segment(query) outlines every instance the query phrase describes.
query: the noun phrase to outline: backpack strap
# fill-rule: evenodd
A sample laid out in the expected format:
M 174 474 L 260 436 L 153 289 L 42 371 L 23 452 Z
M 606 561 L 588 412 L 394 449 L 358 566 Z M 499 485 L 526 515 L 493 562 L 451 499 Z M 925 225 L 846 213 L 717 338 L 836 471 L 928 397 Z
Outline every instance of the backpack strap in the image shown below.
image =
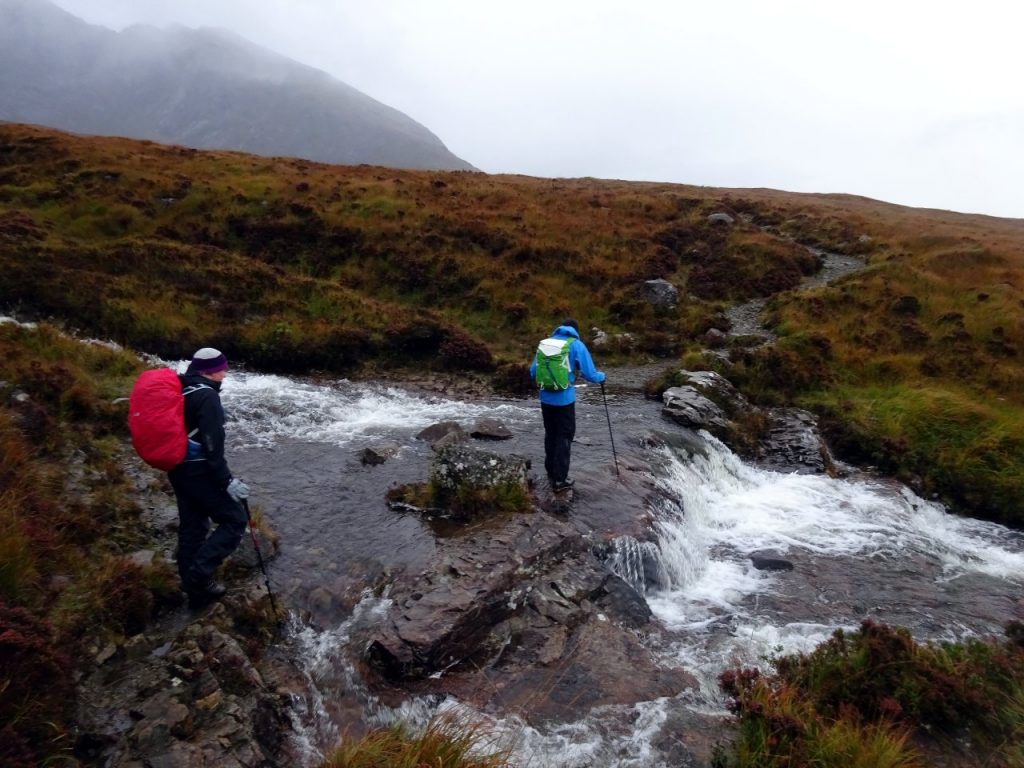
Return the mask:
M 183 388 L 182 393 L 183 397 L 203 389 L 213 389 L 206 384 L 197 384 L 196 385 L 192 385 Z M 198 426 L 194 429 L 186 434 L 190 438 L 198 432 Z
M 207 385 L 203 384 L 198 384 L 196 385 L 191 385 L 182 389 L 182 396 L 186 396 L 202 389 L 213 389 Z

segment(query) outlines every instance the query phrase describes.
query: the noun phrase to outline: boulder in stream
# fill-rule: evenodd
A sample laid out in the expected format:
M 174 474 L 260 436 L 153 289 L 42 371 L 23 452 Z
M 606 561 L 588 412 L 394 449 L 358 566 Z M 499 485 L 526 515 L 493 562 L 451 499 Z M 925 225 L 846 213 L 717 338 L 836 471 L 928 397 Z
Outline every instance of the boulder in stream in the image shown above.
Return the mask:
M 753 565 L 757 570 L 766 571 L 784 571 L 793 570 L 793 563 L 775 552 L 771 551 L 759 551 L 751 554 L 750 559 Z
M 430 484 L 433 496 L 432 505 L 448 510 L 452 518 L 464 519 L 511 511 L 522 511 L 529 506 L 528 496 L 529 490 L 527 471 L 530 465 L 528 459 L 512 454 L 500 454 L 461 444 L 443 446 L 437 453 L 430 469 Z
M 364 448 L 360 455 L 360 460 L 363 465 L 378 465 L 382 464 L 399 453 L 401 447 L 396 441 L 378 441 Z
M 815 416 L 808 411 L 792 408 L 763 409 L 753 405 L 724 377 L 712 371 L 679 371 L 674 377 L 679 384 L 663 392 L 663 415 L 690 429 L 707 431 L 730 446 L 734 451 L 771 469 L 788 472 L 816 473 L 833 471 L 833 464 L 830 453 L 819 432 Z
M 739 413 L 750 411 L 751 406 L 729 381 L 713 371 L 679 371 L 674 378 L 681 383 L 666 390 L 662 397 L 664 405 L 662 413 L 669 418 L 691 429 L 705 429 L 720 439 L 727 440 L 730 430 L 730 423 Z
M 442 421 L 434 424 L 423 429 L 416 435 L 416 439 L 423 440 L 432 444 L 449 435 L 454 434 L 464 437 L 466 433 L 457 421 Z
M 514 436 L 507 426 L 501 420 L 491 417 L 481 417 L 476 422 L 470 432 L 471 437 L 481 440 L 505 440 L 510 439 Z
M 832 457 L 819 431 L 816 417 L 808 411 L 794 408 L 775 408 L 768 411 L 768 427 L 758 446 L 758 457 L 762 465 L 775 470 L 802 474 L 830 472 L 834 469 Z

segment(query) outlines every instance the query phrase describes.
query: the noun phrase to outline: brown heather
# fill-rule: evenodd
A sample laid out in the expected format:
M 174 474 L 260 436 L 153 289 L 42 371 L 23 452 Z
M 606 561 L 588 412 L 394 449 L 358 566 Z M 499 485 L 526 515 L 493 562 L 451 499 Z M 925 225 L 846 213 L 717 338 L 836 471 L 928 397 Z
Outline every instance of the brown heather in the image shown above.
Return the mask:
M 906 630 L 896 629 L 866 619 L 856 633 L 839 630 L 812 653 L 772 658 L 775 673 L 763 676 L 757 669 L 733 669 L 721 674 L 720 682 L 738 722 L 738 737 L 731 754 L 719 753 L 714 768 L 801 768 L 813 766 L 911 768 L 928 764 L 1009 767 L 1019 766 L 1024 742 L 1021 695 L 1024 678 L 1024 648 L 1020 645 L 1021 624 L 1010 623 L 1005 640 L 972 639 L 962 643 L 917 644 Z M 942 759 L 942 763 L 925 762 L 924 753 Z M 963 744 L 971 745 L 965 755 Z

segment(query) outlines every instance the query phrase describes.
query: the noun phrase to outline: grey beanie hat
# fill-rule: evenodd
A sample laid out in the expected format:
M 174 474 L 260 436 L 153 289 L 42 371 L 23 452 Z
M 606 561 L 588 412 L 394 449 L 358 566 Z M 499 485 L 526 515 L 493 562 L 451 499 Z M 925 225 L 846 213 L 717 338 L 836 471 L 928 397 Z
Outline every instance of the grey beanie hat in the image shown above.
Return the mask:
M 209 374 L 216 373 L 228 369 L 228 362 L 224 354 L 218 350 L 210 347 L 205 347 L 196 351 L 192 358 L 188 368 L 188 373 Z

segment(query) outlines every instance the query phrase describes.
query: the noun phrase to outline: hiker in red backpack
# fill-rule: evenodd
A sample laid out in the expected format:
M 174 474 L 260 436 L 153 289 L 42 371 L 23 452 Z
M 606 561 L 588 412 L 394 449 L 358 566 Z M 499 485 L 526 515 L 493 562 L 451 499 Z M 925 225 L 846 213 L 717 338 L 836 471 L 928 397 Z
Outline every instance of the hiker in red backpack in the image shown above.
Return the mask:
M 224 456 L 224 414 L 219 395 L 221 384 L 227 374 L 228 364 L 226 357 L 216 349 L 207 347 L 198 350 L 193 356 L 185 373 L 179 376 L 184 397 L 184 414 L 188 445 L 184 460 L 168 472 L 168 477 L 176 495 L 179 517 L 177 562 L 180 576 L 191 607 L 201 607 L 223 596 L 227 589 L 214 579 L 216 569 L 235 549 L 245 531 L 247 518 L 241 502 L 249 496 L 249 488 L 231 474 Z M 211 519 L 218 526 L 207 536 Z

